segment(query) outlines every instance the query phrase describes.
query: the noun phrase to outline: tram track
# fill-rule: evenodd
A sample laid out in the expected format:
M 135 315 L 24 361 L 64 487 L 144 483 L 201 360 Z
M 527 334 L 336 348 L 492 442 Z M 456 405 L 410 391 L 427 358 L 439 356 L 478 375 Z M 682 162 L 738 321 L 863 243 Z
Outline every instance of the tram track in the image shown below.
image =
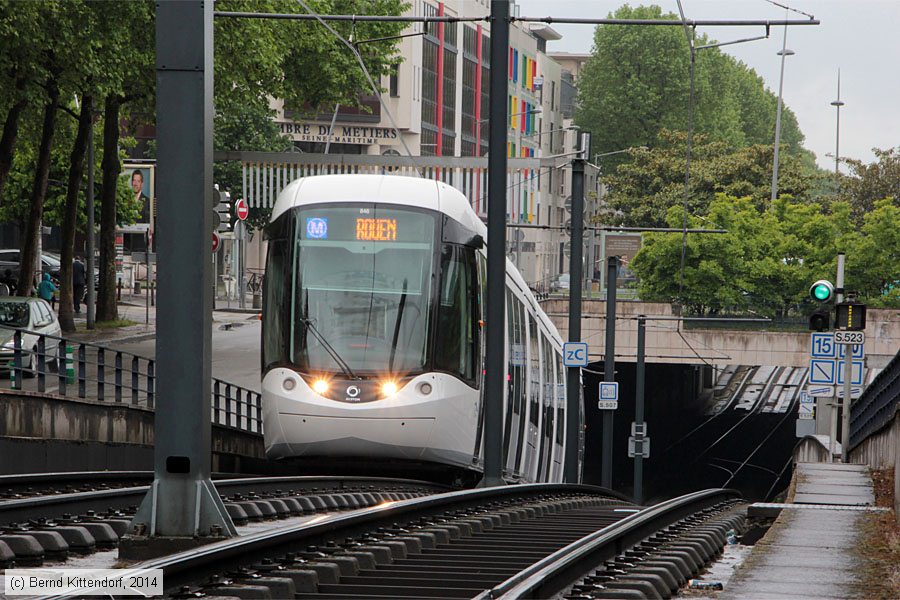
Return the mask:
M 84 555 L 118 546 L 119 539 L 126 533 L 137 507 L 150 488 L 145 486 L 63 493 L 0 500 L 0 569 L 14 566 L 39 566 L 46 561 L 64 561 L 71 555 Z M 446 487 L 420 481 L 355 477 L 255 477 L 217 480 L 215 485 L 231 518 L 237 526 L 345 511 L 399 501 L 445 491 Z
M 220 542 L 134 566 L 164 570 L 165 592 L 173 598 L 228 596 L 244 598 L 315 598 L 324 600 L 340 598 L 512 598 L 510 591 L 527 581 L 552 580 L 559 590 L 575 585 L 586 576 L 598 579 L 593 569 L 612 569 L 628 585 L 633 563 L 643 559 L 642 569 L 651 571 L 650 585 L 658 584 L 662 567 L 670 571 L 664 586 L 681 585 L 720 553 L 728 529 L 738 528 L 743 518 L 731 511 L 739 496 L 734 490 L 712 490 L 669 501 L 643 510 L 608 490 L 581 485 L 535 484 L 445 493 L 322 518 L 308 523 Z M 541 590 L 535 597 L 550 597 Z M 560 560 L 562 567 L 549 568 Z

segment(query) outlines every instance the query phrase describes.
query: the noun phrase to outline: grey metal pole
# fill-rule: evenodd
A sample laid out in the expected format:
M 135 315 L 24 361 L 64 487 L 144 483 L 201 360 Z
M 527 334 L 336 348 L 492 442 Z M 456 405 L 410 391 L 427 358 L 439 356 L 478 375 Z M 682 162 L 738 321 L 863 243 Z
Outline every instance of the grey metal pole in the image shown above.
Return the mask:
M 836 107 L 836 138 L 835 161 L 835 175 L 839 175 L 839 142 L 840 120 L 840 109 L 845 103 L 840 100 L 840 70 L 838 70 L 837 95 L 837 99 L 829 104 Z
M 615 382 L 615 331 L 617 275 L 618 257 L 612 256 L 607 258 L 607 279 L 606 320 L 605 343 L 604 382 Z M 612 489 L 613 419 L 613 410 L 604 410 L 602 420 L 601 486 Z
M 849 456 L 850 420 L 852 366 L 852 353 L 853 345 L 845 345 L 844 371 L 843 397 L 842 406 L 842 420 L 841 433 L 842 463 L 850 463 Z
M 830 422 L 830 458 L 829 462 L 833 462 L 835 454 L 838 428 L 838 415 L 839 399 L 835 385 L 835 390 L 832 395 Z M 842 251 L 837 257 L 836 289 L 835 290 L 835 303 L 839 303 L 843 301 L 844 294 L 845 260 L 845 255 Z
M 785 26 L 784 31 L 782 50 L 777 53 L 781 56 L 780 78 L 779 85 L 779 91 L 777 103 L 775 133 L 773 167 L 773 171 L 770 200 L 773 201 L 777 198 L 777 187 L 779 163 L 780 138 L 781 128 L 781 121 L 783 100 L 782 96 L 783 88 L 784 68 L 786 56 L 793 55 L 794 52 L 786 48 L 786 42 L 787 26 Z
M 635 423 L 638 428 L 643 429 L 644 419 L 645 369 L 645 340 L 646 318 L 643 314 L 638 316 L 636 379 L 635 404 Z M 634 502 L 638 505 L 642 505 L 643 495 L 643 443 L 640 453 L 636 452 L 634 458 Z
M 493 0 L 491 7 L 491 64 L 495 66 L 490 70 L 490 100 L 488 182 L 487 299 L 485 404 L 484 451 L 484 476 L 481 486 L 502 485 L 503 404 L 505 375 L 504 348 L 506 257 L 506 189 L 507 155 L 506 145 L 507 131 L 507 70 L 509 38 L 509 0 Z
M 86 261 L 87 283 L 86 316 L 86 325 L 88 330 L 93 330 L 95 326 L 95 296 L 94 265 L 94 242 L 95 238 L 94 225 L 94 125 L 92 114 L 91 123 L 88 133 L 88 157 L 87 190 L 85 211 L 87 219 L 86 228 Z
M 180 2 L 159 2 L 156 14 L 157 97 L 157 130 L 159 182 L 159 281 L 156 358 L 158 377 L 155 418 L 155 479 L 132 523 L 133 534 L 150 537 L 145 543 L 122 546 L 119 555 L 150 556 L 171 552 L 173 537 L 187 548 L 237 533 L 210 478 L 211 462 L 211 257 L 210 232 L 212 228 L 209 200 L 213 187 L 212 175 L 213 3 L 200 0 L 187 0 Z
M 579 156 L 572 161 L 572 192 L 570 273 L 568 337 L 570 342 L 581 342 L 583 246 L 584 178 L 585 160 Z M 567 389 L 565 468 L 565 483 L 576 483 L 580 482 L 580 471 L 578 462 L 579 424 L 582 390 L 580 367 L 567 367 Z

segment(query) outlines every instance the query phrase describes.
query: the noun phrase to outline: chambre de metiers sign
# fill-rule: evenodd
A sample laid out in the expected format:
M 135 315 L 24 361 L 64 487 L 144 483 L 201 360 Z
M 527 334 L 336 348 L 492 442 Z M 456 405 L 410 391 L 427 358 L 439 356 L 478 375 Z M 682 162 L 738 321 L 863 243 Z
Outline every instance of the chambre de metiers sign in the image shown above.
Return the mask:
M 394 142 L 399 142 L 399 134 L 394 128 L 335 124 L 330 143 L 356 144 L 360 145 L 383 144 L 390 144 Z M 309 142 L 319 142 L 324 143 L 328 141 L 329 124 L 296 122 L 292 121 L 280 121 L 278 123 L 282 134 L 296 141 Z

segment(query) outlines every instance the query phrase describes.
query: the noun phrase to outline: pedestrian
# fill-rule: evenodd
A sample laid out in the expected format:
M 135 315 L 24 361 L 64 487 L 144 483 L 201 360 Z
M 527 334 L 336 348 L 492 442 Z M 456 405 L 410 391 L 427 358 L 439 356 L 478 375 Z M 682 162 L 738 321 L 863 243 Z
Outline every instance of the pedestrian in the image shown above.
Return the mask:
M 5 269 L 3 276 L 0 280 L 0 284 L 2 284 L 6 286 L 10 296 L 15 294 L 17 287 L 16 288 L 17 280 L 13 275 L 11 269 Z
M 77 255 L 73 264 L 73 296 L 74 310 L 76 314 L 80 314 L 80 304 L 85 292 L 86 284 L 86 270 L 85 265 L 82 261 L 81 255 Z
M 50 273 L 44 273 L 43 278 L 38 287 L 38 296 L 45 301 L 50 302 L 53 309 L 55 309 L 55 292 L 57 291 L 57 287 L 52 283 Z

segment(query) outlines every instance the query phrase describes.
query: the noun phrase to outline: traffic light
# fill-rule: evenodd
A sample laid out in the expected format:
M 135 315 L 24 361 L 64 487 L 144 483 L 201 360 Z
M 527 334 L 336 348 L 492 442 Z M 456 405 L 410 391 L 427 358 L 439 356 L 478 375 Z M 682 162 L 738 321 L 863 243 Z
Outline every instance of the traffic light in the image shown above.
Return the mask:
M 834 296 L 834 287 L 831 282 L 824 280 L 819 280 L 812 284 L 809 291 L 811 298 L 817 302 L 823 303 L 832 301 Z
M 231 199 L 229 192 L 219 192 L 216 190 L 214 196 L 214 209 L 216 216 L 214 220 L 215 227 L 215 231 L 222 232 L 232 231 L 232 222 Z
M 826 280 L 818 280 L 810 286 L 809 293 L 811 298 L 818 303 L 822 304 L 827 303 L 832 301 L 834 297 L 834 287 L 832 283 Z M 822 307 L 811 315 L 809 321 L 809 330 L 821 332 L 830 330 L 831 326 L 831 309 Z
M 830 330 L 830 311 L 826 310 L 820 310 L 811 315 L 809 321 L 809 330 L 820 332 Z

